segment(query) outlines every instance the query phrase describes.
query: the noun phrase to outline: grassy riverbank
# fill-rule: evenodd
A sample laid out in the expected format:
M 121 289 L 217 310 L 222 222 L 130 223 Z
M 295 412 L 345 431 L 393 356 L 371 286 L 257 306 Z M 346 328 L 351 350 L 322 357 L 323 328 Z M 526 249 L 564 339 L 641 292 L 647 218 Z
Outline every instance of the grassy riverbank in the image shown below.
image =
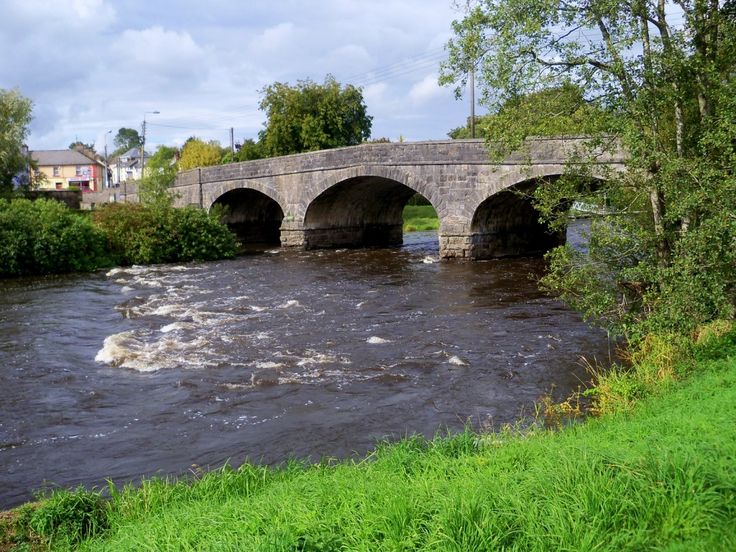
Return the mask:
M 439 220 L 435 209 L 430 205 L 406 205 L 403 212 L 404 230 L 406 232 L 439 230 Z
M 655 549 L 690 550 L 736 550 L 736 334 L 720 332 L 700 336 L 700 344 L 673 358 L 669 343 L 660 342 L 637 360 L 641 367 L 603 379 L 602 393 L 621 397 L 635 390 L 640 398 L 634 407 L 625 401 L 608 400 L 608 413 L 553 433 L 542 428 L 483 435 L 469 433 L 433 440 L 409 439 L 394 445 L 379 446 L 365 461 L 306 466 L 294 463 L 278 470 L 249 466 L 224 469 L 181 482 L 146 481 L 138 488 L 113 489 L 109 502 L 93 492 L 57 493 L 37 509 L 28 505 L 15 517 L 20 541 L 31 527 L 36 544 L 47 541 L 52 549 L 113 550 L 407 550 L 632 550 Z

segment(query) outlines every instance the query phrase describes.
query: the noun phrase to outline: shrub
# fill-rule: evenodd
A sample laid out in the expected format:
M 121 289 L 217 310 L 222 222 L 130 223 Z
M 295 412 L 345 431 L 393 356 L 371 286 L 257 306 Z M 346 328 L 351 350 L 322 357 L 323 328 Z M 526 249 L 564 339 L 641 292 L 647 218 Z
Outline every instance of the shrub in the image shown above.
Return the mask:
M 235 237 L 219 219 L 217 215 L 191 207 L 180 209 L 168 207 L 133 204 L 107 204 L 94 213 L 95 223 L 107 238 L 108 247 L 118 263 L 123 265 L 171 262 L 201 261 L 232 257 L 238 248 Z
M 104 238 L 87 217 L 80 213 L 73 211 L 63 204 L 52 200 L 40 199 L 36 201 L 25 199 L 0 200 L 0 276 L 15 276 L 72 272 L 79 271 L 90 271 L 110 263 L 104 247 Z

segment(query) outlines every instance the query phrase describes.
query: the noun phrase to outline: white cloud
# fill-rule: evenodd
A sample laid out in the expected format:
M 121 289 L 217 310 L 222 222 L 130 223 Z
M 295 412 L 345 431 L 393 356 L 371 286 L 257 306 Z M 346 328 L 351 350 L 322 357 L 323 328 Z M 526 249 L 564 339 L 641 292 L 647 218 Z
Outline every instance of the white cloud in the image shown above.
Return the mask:
M 413 102 L 420 103 L 424 103 L 447 94 L 447 89 L 440 87 L 438 83 L 438 75 L 434 73 L 426 76 L 420 81 L 414 84 L 409 91 L 409 97 Z
M 206 57 L 205 52 L 194 40 L 188 32 L 168 31 L 159 26 L 139 30 L 125 30 L 115 42 L 110 51 L 115 57 L 114 64 L 117 68 L 121 65 L 136 67 L 140 72 L 158 72 L 179 74 L 182 70 L 187 73 L 200 68 Z

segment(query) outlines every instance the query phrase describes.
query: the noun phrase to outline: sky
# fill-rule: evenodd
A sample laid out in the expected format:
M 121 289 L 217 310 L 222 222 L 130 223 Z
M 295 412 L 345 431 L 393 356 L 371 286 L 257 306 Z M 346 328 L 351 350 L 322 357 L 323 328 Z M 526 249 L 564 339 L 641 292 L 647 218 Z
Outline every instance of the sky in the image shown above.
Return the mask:
M 451 88 L 437 85 L 438 65 L 445 57 L 444 46 L 451 35 L 451 22 L 462 17 L 450 0 L 176 0 L 0 0 L 0 89 L 17 88 L 34 103 L 29 144 L 30 149 L 63 149 L 76 140 L 93 144 L 103 154 L 105 141 L 112 152 L 114 137 L 120 127 L 140 129 L 145 116 L 147 150 L 161 144 L 180 145 L 191 135 L 229 145 L 229 129 L 233 126 L 236 142 L 256 137 L 266 118 L 258 107 L 261 89 L 275 81 L 294 84 L 303 78 L 321 82 L 329 72 L 341 83 L 361 86 L 369 115 L 373 116 L 372 137 L 411 140 L 445 139 L 450 129 L 464 124 L 469 112 L 468 100 L 456 100 Z

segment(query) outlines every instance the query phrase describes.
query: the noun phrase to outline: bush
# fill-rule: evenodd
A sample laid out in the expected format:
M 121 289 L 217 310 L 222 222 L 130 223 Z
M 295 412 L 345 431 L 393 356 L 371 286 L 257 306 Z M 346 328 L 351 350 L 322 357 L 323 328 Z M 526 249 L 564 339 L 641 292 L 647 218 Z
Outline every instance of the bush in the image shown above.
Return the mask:
M 32 201 L 26 199 L 0 200 L 0 277 L 88 271 L 110 264 L 104 246 L 104 237 L 94 226 L 88 217 L 72 210 L 60 202 L 43 199 Z
M 207 212 L 191 207 L 180 209 L 159 206 L 155 207 L 137 204 L 108 204 L 95 211 L 94 218 L 96 224 L 106 237 L 109 249 L 118 263 L 123 265 L 212 260 L 234 256 L 237 249 L 237 243 L 233 234 L 219 220 L 217 214 Z

